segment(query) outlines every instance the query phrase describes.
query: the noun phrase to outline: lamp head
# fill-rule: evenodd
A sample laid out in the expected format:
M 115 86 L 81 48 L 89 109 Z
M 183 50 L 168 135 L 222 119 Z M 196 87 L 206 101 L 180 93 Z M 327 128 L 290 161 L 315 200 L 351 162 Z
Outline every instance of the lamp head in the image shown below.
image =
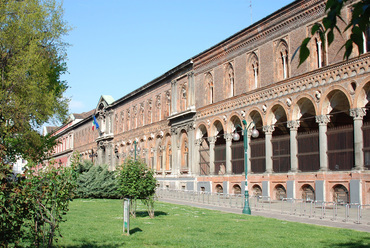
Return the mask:
M 254 128 L 252 131 L 251 135 L 253 138 L 257 138 L 259 135 L 259 131 L 258 130 Z
M 243 119 L 242 121 L 243 125 L 245 125 L 246 127 L 247 123 L 246 120 Z
M 233 139 L 234 141 L 238 141 L 240 139 L 240 135 L 235 131 L 233 134 Z

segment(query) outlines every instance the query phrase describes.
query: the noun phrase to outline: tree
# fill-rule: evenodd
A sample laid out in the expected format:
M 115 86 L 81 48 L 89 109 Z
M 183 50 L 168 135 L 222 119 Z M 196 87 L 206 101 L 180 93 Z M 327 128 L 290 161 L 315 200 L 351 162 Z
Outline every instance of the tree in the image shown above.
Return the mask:
M 1 78 L 0 95 L 0 157 L 8 162 L 19 156 L 29 160 L 40 161 L 50 149 L 55 145 L 54 138 L 41 136 L 37 131 L 46 121 L 63 121 L 67 114 L 69 100 L 62 96 L 68 87 L 59 77 L 66 72 L 66 43 L 61 39 L 68 33 L 69 28 L 63 19 L 63 9 L 57 0 L 0 0 L 0 74 Z
M 80 164 L 80 174 L 77 181 L 78 186 L 77 191 L 77 197 L 86 198 L 119 198 L 119 195 L 117 191 L 117 184 L 115 178 L 115 172 L 108 170 L 108 165 L 98 165 L 94 166 L 91 162 L 86 160 Z
M 334 40 L 335 36 L 334 34 L 335 30 L 342 36 L 342 32 L 337 24 L 340 21 L 345 22 L 341 16 L 341 12 L 344 5 L 353 0 L 328 0 L 325 7 L 326 15 L 322 21 L 314 24 L 311 29 L 311 36 L 304 39 L 299 49 L 299 66 L 310 56 L 310 52 L 307 46 L 311 40 L 311 39 L 316 33 L 320 38 L 323 44 L 325 44 L 326 39 L 329 47 Z M 370 6 L 370 0 L 362 0 L 353 4 L 352 16 L 349 22 L 346 26 L 343 32 L 350 30 L 350 37 L 340 49 L 345 49 L 344 55 L 344 59 L 348 59 L 352 53 L 355 44 L 358 49 L 360 54 L 364 52 L 364 35 L 369 28 Z
M 0 180 L 1 184 L 0 199 L 0 247 L 6 247 L 10 244 L 15 244 L 16 246 L 21 242 L 30 241 L 36 247 L 51 247 L 57 234 L 60 234 L 59 226 L 68 210 L 69 202 L 73 199 L 76 186 L 76 179 L 77 175 L 76 166 L 73 161 L 71 167 L 65 167 L 55 162 L 51 162 L 39 170 L 26 170 L 24 177 L 11 178 L 11 169 L 9 165 L 4 165 L 0 167 Z
M 154 177 L 154 172 L 145 165 L 142 161 L 138 160 L 128 159 L 124 163 L 117 171 L 117 176 L 118 190 L 122 198 L 129 198 L 131 207 L 130 211 L 132 216 L 136 217 L 136 200 L 141 199 L 147 205 L 148 209 L 148 213 L 151 218 L 155 217 L 154 216 L 154 204 L 153 206 L 156 184 L 156 180 Z

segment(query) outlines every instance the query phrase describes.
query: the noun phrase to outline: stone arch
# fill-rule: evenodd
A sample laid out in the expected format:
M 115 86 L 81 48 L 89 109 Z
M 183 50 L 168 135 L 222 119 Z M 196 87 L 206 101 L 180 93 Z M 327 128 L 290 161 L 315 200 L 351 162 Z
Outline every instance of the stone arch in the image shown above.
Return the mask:
M 309 113 L 311 117 L 312 116 L 316 116 L 318 112 L 317 107 L 317 103 L 316 105 L 315 100 L 311 95 L 305 94 L 300 94 L 300 97 L 294 100 L 292 104 L 292 111 L 290 117 L 291 120 L 298 120 L 307 113 Z
M 319 170 L 320 166 L 319 162 L 319 134 L 318 129 L 319 127 L 316 121 L 316 110 L 314 102 L 312 102 L 312 99 L 306 96 L 302 96 L 302 97 L 298 99 L 294 105 L 293 114 L 294 118 L 291 122 L 290 127 L 293 128 L 297 128 L 297 138 L 296 136 L 298 152 L 297 156 L 298 160 L 298 170 L 303 171 L 301 172 L 315 171 Z
M 337 184 L 333 186 L 332 189 L 331 188 L 333 202 L 335 202 L 339 204 L 345 204 L 349 202 L 349 192 L 347 188 L 342 184 Z
M 240 116 L 237 114 L 232 114 L 227 123 L 227 125 L 226 129 L 227 133 L 233 133 L 235 130 L 236 125 L 238 125 L 242 126 L 242 124 Z
M 254 122 L 255 126 L 259 133 L 259 136 L 254 138 L 252 136 L 249 140 L 250 146 L 249 153 L 248 157 L 249 157 L 248 163 L 250 168 L 251 173 L 261 173 L 265 172 L 266 168 L 266 166 L 265 161 L 266 163 L 265 154 L 265 134 L 263 131 L 263 119 L 261 113 L 257 110 L 252 110 L 248 115 L 246 119 L 248 124 L 249 123 Z M 253 123 L 250 128 L 249 133 L 252 127 L 253 129 Z
M 188 173 L 189 171 L 189 144 L 188 133 L 183 129 L 180 134 L 180 149 L 181 153 L 180 160 L 180 172 L 183 173 Z
M 166 133 L 164 141 L 165 142 L 164 147 L 165 145 L 165 167 L 166 173 L 169 173 L 172 169 L 172 150 L 171 139 L 171 135 L 168 133 Z
M 215 187 L 216 194 L 217 193 L 218 193 L 222 194 L 223 192 L 223 188 L 221 184 L 217 184 Z
M 330 114 L 335 110 L 346 110 L 350 109 L 352 104 L 351 99 L 351 98 L 346 90 L 342 87 L 334 87 L 329 91 L 327 91 L 325 95 L 322 97 L 323 101 L 321 103 L 320 108 L 321 114 Z
M 201 175 L 208 175 L 210 171 L 210 167 L 209 163 L 210 159 L 209 153 L 209 149 L 208 130 L 205 124 L 201 123 L 202 124 L 199 124 L 196 130 L 196 142 L 199 142 L 199 153 L 199 170 Z
M 361 108 L 367 106 L 370 101 L 370 77 L 369 77 L 365 84 L 361 87 L 358 87 L 356 91 L 355 98 L 354 107 Z
M 287 197 L 286 190 L 286 189 L 282 184 L 278 184 L 274 187 L 273 194 L 273 199 L 276 200 L 282 200 L 282 199 Z
M 232 188 L 233 194 L 241 194 L 241 188 L 239 184 L 234 184 Z
M 208 129 L 205 123 L 202 123 L 198 124 L 198 126 L 196 130 L 197 130 L 196 133 L 196 139 L 199 139 L 208 137 Z
M 262 187 L 261 189 L 260 185 L 256 184 L 252 186 L 252 196 L 253 196 L 257 197 L 262 196 Z
M 305 184 L 300 188 L 301 198 L 302 199 L 306 201 L 312 201 L 310 200 L 314 201 L 315 199 L 315 191 L 313 187 L 309 184 Z
M 210 136 L 218 136 L 221 131 L 224 132 L 225 128 L 224 129 L 224 125 L 223 125 L 221 120 L 217 118 L 213 123 L 212 123 L 210 132 Z
M 275 134 L 281 135 L 289 133 L 289 131 L 286 126 L 287 119 L 288 119 L 286 110 L 280 103 L 273 105 L 268 112 L 268 119 L 267 121 L 268 125 L 273 125 L 275 128 L 274 134 L 277 135 Z

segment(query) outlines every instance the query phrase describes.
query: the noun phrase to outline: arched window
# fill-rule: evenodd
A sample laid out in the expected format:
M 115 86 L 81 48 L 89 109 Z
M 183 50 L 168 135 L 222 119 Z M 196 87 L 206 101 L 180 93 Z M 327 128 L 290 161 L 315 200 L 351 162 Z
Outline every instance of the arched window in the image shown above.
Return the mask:
M 316 52 L 315 50 L 316 60 L 316 68 L 320 68 L 326 65 L 326 54 L 325 47 L 323 43 L 319 38 L 315 38 L 315 46 Z
M 283 40 L 281 40 L 278 45 L 277 47 L 276 58 L 276 69 L 277 69 L 276 73 L 276 77 L 278 81 L 281 80 L 283 80 L 289 77 L 289 73 L 288 54 L 288 47 L 287 43 Z
M 234 71 L 231 63 L 229 63 L 226 65 L 224 78 L 226 91 L 226 98 L 231 97 L 233 97 L 235 94 L 235 90 L 234 75 Z
M 205 77 L 205 84 L 206 94 L 205 101 L 206 99 L 205 105 L 214 103 L 214 87 L 213 78 L 211 73 L 207 73 Z
M 241 194 L 241 187 L 239 185 L 235 184 L 233 187 L 233 194 Z
M 255 89 L 258 87 L 259 81 L 259 63 L 257 55 L 254 52 L 250 55 L 249 59 L 248 68 L 247 68 L 249 83 L 249 90 Z
M 223 193 L 223 187 L 219 184 L 217 184 L 216 187 L 216 192 L 219 193 Z

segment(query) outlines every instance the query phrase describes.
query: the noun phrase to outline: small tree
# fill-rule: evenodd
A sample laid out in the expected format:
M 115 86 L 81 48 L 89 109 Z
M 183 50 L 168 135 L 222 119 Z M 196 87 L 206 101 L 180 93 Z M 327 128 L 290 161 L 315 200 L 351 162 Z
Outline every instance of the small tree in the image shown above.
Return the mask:
M 117 186 L 115 178 L 115 172 L 108 170 L 108 165 L 99 165 L 93 166 L 92 161 L 85 161 L 81 163 L 80 162 L 79 171 L 80 174 L 77 181 L 78 186 L 77 191 L 77 197 L 84 198 L 119 198 L 119 195 L 117 191 Z
M 130 212 L 133 217 L 136 217 L 136 203 L 137 199 L 141 199 L 147 205 L 148 209 L 148 213 L 151 218 L 155 217 L 154 216 L 154 196 L 155 192 L 156 182 L 153 171 L 149 169 L 142 161 L 138 160 L 134 161 L 131 157 L 130 159 L 126 160 L 122 166 L 118 168 L 117 175 L 118 191 L 122 198 L 129 198 L 131 207 Z

